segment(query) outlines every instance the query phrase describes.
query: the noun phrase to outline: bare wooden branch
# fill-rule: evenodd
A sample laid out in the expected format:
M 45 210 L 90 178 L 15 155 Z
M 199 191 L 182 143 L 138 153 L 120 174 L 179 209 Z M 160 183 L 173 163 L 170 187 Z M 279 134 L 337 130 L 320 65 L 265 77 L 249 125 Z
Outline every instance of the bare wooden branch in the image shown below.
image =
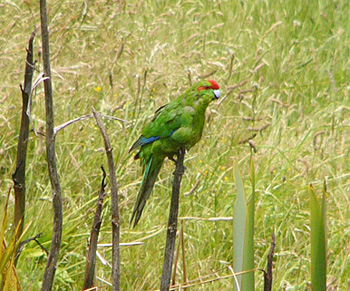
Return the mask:
M 101 114 L 100 114 L 101 116 L 107 119 L 115 120 L 125 123 L 130 123 L 130 122 L 120 118 L 112 116 Z
M 173 261 L 175 245 L 177 228 L 178 219 L 179 199 L 181 182 L 185 169 L 184 165 L 184 161 L 185 149 L 180 149 L 178 153 L 178 157 L 176 161 L 176 168 L 174 172 L 174 177 L 172 191 L 171 203 L 170 207 L 168 225 L 165 252 L 161 282 L 160 290 L 165 291 L 169 290 L 172 270 Z
M 54 135 L 56 136 L 59 131 L 72 124 L 83 120 L 92 118 L 94 117 L 92 114 L 88 114 L 68 121 L 62 124 L 55 127 L 54 130 Z M 116 120 L 125 123 L 129 123 L 129 122 L 123 119 L 117 117 L 100 114 L 100 116 L 101 116 L 107 119 Z
M 101 188 L 99 193 L 99 197 L 95 214 L 93 225 L 91 231 L 89 243 L 89 247 L 86 260 L 86 266 L 84 284 L 83 289 L 87 289 L 94 286 L 95 274 L 96 254 L 98 239 L 100 228 L 102 221 L 101 217 L 103 206 L 103 201 L 106 194 L 105 190 L 106 182 L 105 184 L 106 173 L 103 166 L 101 167 L 103 174 L 103 178 L 101 184 Z
M 59 131 L 72 124 L 82 120 L 88 119 L 93 117 L 90 113 L 89 115 L 85 115 L 74 119 L 64 123 L 60 125 L 55 127 L 54 130 L 54 135 L 56 136 L 58 132 Z
M 270 291 L 272 290 L 273 272 L 272 274 L 273 264 L 273 260 L 275 248 L 275 236 L 273 232 L 272 237 L 272 239 L 270 251 L 268 255 L 267 269 L 268 270 L 264 271 L 264 291 Z
M 44 73 L 40 73 L 38 77 L 35 80 L 32 87 L 31 91 L 29 95 L 28 104 L 26 112 L 27 117 L 28 115 L 29 123 L 32 123 L 31 115 L 32 99 L 32 94 L 33 92 L 39 84 L 49 79 L 47 76 L 46 78 Z M 37 137 L 43 133 L 38 132 L 32 124 L 32 130 Z M 36 69 L 35 67 L 34 69 Z
M 53 196 L 52 200 L 54 212 L 53 223 L 53 232 L 51 245 L 43 279 L 42 290 L 52 290 L 53 283 L 58 259 L 59 255 L 62 236 L 62 226 L 63 222 L 62 205 L 62 199 L 61 188 L 57 169 L 55 148 L 54 125 L 53 102 L 51 75 L 50 60 L 49 39 L 48 22 L 46 0 L 40 0 L 41 31 L 42 37 L 42 51 L 44 75 L 49 79 L 44 80 L 45 100 L 46 122 L 46 147 L 48 168 L 52 191 Z
M 96 112 L 94 108 L 92 109 L 94 116 L 102 134 L 104 141 L 107 155 L 111 188 L 111 200 L 112 228 L 112 245 L 113 243 L 112 252 L 112 291 L 120 291 L 120 249 L 119 245 L 120 241 L 120 221 L 119 217 L 118 194 L 118 189 L 115 170 L 113 155 L 112 150 L 106 130 L 101 120 L 99 113 Z
M 29 130 L 29 126 L 30 120 L 26 113 L 30 102 L 30 98 L 32 87 L 33 72 L 34 68 L 33 55 L 33 43 L 36 32 L 35 28 L 30 37 L 27 52 L 24 81 L 24 89 L 21 85 L 22 97 L 22 111 L 20 131 L 18 139 L 17 154 L 16 169 L 12 176 L 14 184 L 15 196 L 14 225 L 14 229 L 16 229 L 20 222 L 21 224 L 16 235 L 16 241 L 21 237 L 23 231 L 25 212 L 26 189 L 25 180 L 26 158 Z M 16 256 L 18 258 L 18 252 Z
M 34 241 L 38 243 L 37 238 L 40 238 L 42 234 L 43 233 L 40 233 L 35 236 L 20 242 L 17 248 L 16 254 L 16 258 L 17 260 L 19 256 L 23 249 L 25 245 L 32 241 Z M 43 246 L 39 243 L 39 244 L 41 247 Z

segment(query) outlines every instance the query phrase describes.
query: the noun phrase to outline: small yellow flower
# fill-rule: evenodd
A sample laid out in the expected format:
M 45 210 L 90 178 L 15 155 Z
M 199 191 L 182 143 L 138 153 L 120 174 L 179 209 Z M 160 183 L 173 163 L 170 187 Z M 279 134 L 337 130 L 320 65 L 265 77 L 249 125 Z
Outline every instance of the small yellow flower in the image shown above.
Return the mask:
M 226 168 L 223 166 L 221 168 L 222 171 L 225 171 Z
M 99 92 L 103 89 L 99 86 L 98 86 L 94 88 L 95 93 L 96 92 Z
M 149 98 L 152 100 L 153 98 L 153 96 L 151 94 Z
M 152 91 L 155 92 L 156 92 L 156 88 L 153 88 Z

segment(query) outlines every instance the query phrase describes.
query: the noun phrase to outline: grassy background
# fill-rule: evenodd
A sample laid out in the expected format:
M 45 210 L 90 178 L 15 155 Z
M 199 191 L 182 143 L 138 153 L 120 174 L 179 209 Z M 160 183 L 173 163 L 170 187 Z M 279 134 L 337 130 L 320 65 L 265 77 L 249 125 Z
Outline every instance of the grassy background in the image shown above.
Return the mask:
M 335 289 L 347 290 L 350 270 L 350 218 L 349 201 L 350 179 L 349 147 L 350 143 L 349 66 L 350 40 L 349 3 L 345 1 L 264 1 L 181 1 L 48 1 L 56 125 L 91 112 L 91 105 L 102 113 L 126 119 L 129 123 L 105 120 L 114 151 L 120 190 L 121 242 L 144 241 L 144 246 L 123 247 L 121 251 L 122 290 L 150 290 L 158 287 L 162 264 L 173 164 L 167 161 L 138 227 L 131 230 L 128 223 L 141 178 L 140 168 L 127 151 L 155 109 L 173 98 L 189 86 L 189 74 L 192 80 L 213 78 L 220 84 L 223 96 L 219 102 L 212 103 L 208 112 L 208 122 L 201 142 L 188 153 L 186 159 L 187 170 L 183 179 L 182 193 L 189 192 L 199 180 L 199 186 L 189 195 L 181 196 L 180 217 L 203 217 L 199 220 L 185 220 L 184 227 L 188 279 L 196 279 L 221 269 L 220 275 L 230 274 L 228 267 L 232 262 L 232 221 L 210 222 L 204 218 L 232 215 L 235 191 L 232 169 L 233 160 L 237 160 L 249 191 L 248 169 L 250 150 L 248 146 L 239 142 L 251 136 L 257 129 L 270 125 L 253 138 L 258 150 L 255 155 L 257 190 L 256 223 L 256 266 L 264 269 L 272 231 L 276 234 L 276 251 L 273 290 L 304 290 L 309 288 L 310 272 L 310 221 L 307 185 L 312 182 L 316 189 L 321 189 L 324 177 L 328 176 L 328 280 Z M 101 135 L 92 119 L 69 126 L 57 136 L 57 157 L 64 199 L 64 235 L 55 284 L 58 290 L 78 290 L 82 285 L 85 263 L 86 248 L 101 179 L 100 165 L 106 162 Z M 27 42 L 34 26 L 39 25 L 39 9 L 37 1 L 6 1 L 0 3 L 0 93 L 0 181 L 1 204 L 12 182 L 11 175 L 15 169 L 15 156 L 20 120 L 21 96 L 19 85 L 23 80 Z M 28 152 L 27 181 L 27 220 L 34 220 L 28 237 L 43 231 L 41 242 L 48 248 L 50 243 L 52 218 L 51 195 L 45 160 L 45 140 L 31 133 Z M 25 290 L 39 290 L 47 257 L 34 242 L 26 246 L 19 262 L 19 272 Z M 41 85 L 33 96 L 33 127 L 44 132 L 45 123 L 43 89 Z M 104 218 L 100 242 L 110 242 L 110 200 L 108 196 L 105 201 Z M 232 279 L 224 279 L 203 286 L 199 285 L 192 290 L 228 290 L 232 288 Z M 109 280 L 111 273 L 110 267 L 98 264 L 98 277 Z M 35 40 L 35 56 L 40 66 L 40 31 Z M 262 273 L 256 272 L 257 291 L 263 289 Z M 108 259 L 112 256 L 110 249 L 101 249 L 101 254 Z M 177 272 L 180 282 L 183 270 L 181 263 Z

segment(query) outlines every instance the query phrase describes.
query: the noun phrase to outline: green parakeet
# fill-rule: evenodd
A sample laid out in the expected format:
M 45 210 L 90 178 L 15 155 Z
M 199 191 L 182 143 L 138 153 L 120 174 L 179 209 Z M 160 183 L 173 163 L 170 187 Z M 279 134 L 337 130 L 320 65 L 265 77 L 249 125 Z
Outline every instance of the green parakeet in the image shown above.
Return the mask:
M 140 218 L 146 202 L 149 197 L 158 175 L 165 157 L 171 158 L 177 154 L 180 148 L 184 148 L 188 150 L 196 144 L 201 138 L 205 120 L 205 112 L 210 102 L 220 97 L 219 85 L 213 80 L 207 81 L 200 81 L 194 84 L 181 95 L 169 103 L 156 110 L 154 117 L 143 130 L 141 135 L 135 143 L 130 147 L 131 152 L 140 146 L 140 151 L 136 154 L 135 159 L 140 159 L 143 171 L 143 177 L 131 218 L 130 223 L 134 220 L 134 227 L 136 226 Z

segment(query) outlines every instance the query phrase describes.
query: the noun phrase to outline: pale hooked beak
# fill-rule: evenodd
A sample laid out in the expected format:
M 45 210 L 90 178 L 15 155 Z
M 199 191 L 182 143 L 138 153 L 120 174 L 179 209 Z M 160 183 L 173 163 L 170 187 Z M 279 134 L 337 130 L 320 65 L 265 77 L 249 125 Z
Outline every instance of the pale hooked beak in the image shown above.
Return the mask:
M 214 90 L 213 92 L 216 99 L 219 99 L 220 97 L 220 89 L 216 89 L 218 90 Z

